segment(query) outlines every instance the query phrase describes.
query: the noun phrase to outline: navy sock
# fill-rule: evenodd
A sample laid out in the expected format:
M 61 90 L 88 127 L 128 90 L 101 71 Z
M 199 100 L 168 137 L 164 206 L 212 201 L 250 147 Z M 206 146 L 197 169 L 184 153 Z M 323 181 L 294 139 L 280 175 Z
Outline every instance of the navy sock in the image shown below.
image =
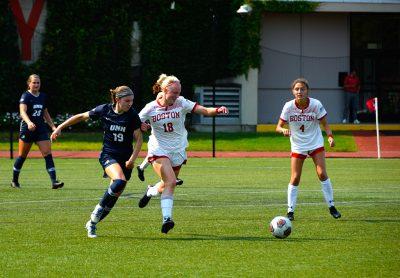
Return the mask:
M 50 154 L 44 157 L 46 165 L 46 168 L 51 180 L 53 183 L 56 182 L 56 172 L 54 163 L 53 159 L 52 154 Z
M 112 208 L 106 207 L 104 207 L 104 210 L 101 216 L 99 221 L 103 220 L 110 212 Z
M 18 182 L 19 178 L 20 171 L 23 165 L 26 158 L 19 156 L 15 161 L 13 168 L 13 180 L 14 182 Z
M 114 180 L 114 181 L 106 191 L 103 196 L 99 203 L 102 208 L 103 206 L 104 210 L 104 211 L 100 219 L 101 220 L 105 218 L 109 213 L 116 203 L 120 195 L 123 191 L 126 185 L 126 181 L 118 179 L 116 180 Z

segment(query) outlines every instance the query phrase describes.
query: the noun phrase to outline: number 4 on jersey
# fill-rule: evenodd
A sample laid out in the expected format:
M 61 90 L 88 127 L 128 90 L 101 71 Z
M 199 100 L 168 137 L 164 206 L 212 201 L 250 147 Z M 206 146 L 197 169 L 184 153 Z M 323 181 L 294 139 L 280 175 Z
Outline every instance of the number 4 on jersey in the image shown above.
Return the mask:
M 299 129 L 300 129 L 303 133 L 305 129 L 304 125 L 301 125 Z

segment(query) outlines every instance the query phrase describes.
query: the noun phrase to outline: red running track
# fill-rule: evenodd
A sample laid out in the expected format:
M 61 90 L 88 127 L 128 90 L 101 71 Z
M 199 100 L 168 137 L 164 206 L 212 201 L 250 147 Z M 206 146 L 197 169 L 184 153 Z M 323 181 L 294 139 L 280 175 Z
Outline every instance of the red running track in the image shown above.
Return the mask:
M 332 158 L 377 158 L 377 152 L 376 133 L 373 131 L 355 131 L 353 134 L 358 148 L 358 152 L 327 152 L 325 156 Z M 384 135 L 380 135 L 381 158 L 400 158 L 400 135 Z M 216 151 L 216 157 L 223 158 L 241 158 L 248 157 L 261 158 L 284 157 L 289 157 L 290 153 L 288 152 L 220 152 Z M 97 158 L 99 154 L 99 151 L 53 151 L 53 156 L 60 158 Z M 208 158 L 212 157 L 212 151 L 188 151 L 188 157 L 193 157 Z M 28 157 L 41 157 L 40 151 L 31 151 Z M 0 151 L 0 157 L 5 158 L 10 157 L 9 151 Z M 146 156 L 146 152 L 141 152 L 140 154 L 141 158 Z M 15 151 L 14 156 L 18 155 Z

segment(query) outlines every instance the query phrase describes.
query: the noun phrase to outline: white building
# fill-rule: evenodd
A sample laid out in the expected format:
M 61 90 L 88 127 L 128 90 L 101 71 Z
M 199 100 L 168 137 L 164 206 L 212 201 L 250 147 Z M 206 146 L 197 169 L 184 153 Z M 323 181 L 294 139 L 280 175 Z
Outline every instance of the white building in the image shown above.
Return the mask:
M 340 72 L 349 72 L 351 67 L 357 69 L 362 85 L 360 108 L 364 108 L 365 100 L 372 96 L 378 96 L 382 103 L 382 121 L 400 123 L 400 0 L 319 0 L 320 4 L 315 13 L 305 14 L 290 14 L 264 13 L 261 24 L 261 50 L 263 62 L 259 70 L 249 70 L 248 79 L 241 77 L 231 81 L 241 84 L 241 102 L 240 118 L 242 130 L 247 130 L 261 124 L 277 123 L 284 102 L 292 98 L 289 88 L 292 81 L 300 76 L 308 79 L 311 87 L 311 96 L 321 100 L 328 112 L 329 121 L 333 123 L 341 123 L 344 103 L 343 90 L 339 83 Z

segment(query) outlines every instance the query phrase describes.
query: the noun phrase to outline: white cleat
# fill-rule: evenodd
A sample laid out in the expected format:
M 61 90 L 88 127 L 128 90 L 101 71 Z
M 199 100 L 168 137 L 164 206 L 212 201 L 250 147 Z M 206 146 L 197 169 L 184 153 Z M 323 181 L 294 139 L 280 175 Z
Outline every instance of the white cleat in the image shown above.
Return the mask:
M 87 230 L 87 234 L 89 238 L 95 238 L 97 237 L 96 232 L 96 225 L 94 225 L 90 222 L 92 221 L 90 220 L 86 223 L 85 227 Z

